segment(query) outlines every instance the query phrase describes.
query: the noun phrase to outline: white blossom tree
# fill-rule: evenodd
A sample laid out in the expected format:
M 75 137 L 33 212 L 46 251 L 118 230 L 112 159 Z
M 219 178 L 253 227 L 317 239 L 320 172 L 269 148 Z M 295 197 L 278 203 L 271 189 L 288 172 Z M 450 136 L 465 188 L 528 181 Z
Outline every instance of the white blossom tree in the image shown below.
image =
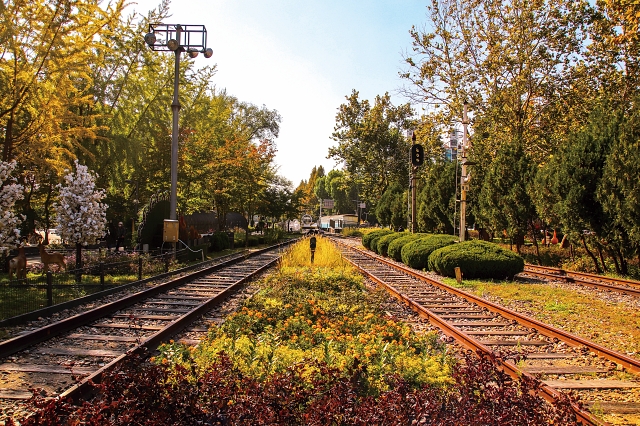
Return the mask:
M 59 184 L 60 194 L 57 202 L 54 206 L 57 216 L 58 232 L 62 239 L 67 242 L 76 244 L 76 268 L 82 267 L 81 256 L 81 249 L 83 245 L 94 243 L 105 235 L 106 223 L 106 210 L 108 206 L 101 201 L 105 196 L 105 191 L 95 189 L 95 176 L 87 170 L 86 166 L 79 164 L 76 159 L 75 164 L 76 171 L 68 174 L 64 178 L 64 184 Z
M 19 244 L 20 232 L 18 228 L 19 223 L 24 220 L 24 216 L 15 214 L 15 205 L 16 201 L 24 197 L 24 185 L 18 184 L 16 178 L 11 175 L 16 166 L 16 162 L 6 162 L 0 161 L 0 252 L 4 253 L 7 250 L 14 248 Z

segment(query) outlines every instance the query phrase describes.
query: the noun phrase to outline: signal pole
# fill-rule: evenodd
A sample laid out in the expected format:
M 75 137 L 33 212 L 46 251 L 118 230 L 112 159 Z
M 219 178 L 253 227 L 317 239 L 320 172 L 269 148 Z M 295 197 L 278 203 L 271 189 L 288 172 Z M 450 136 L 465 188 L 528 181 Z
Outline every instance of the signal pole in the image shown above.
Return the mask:
M 463 127 L 463 137 L 461 153 L 461 182 L 460 180 L 461 188 L 460 211 L 460 221 L 459 238 L 460 242 L 465 241 L 466 227 L 466 193 L 468 189 L 468 183 L 469 177 L 466 170 L 467 165 L 466 152 L 469 147 L 468 142 L 467 126 L 469 123 L 467 112 L 468 108 L 468 103 L 465 99 L 463 110 L 463 117 L 462 121 Z
M 417 192 L 416 177 L 418 166 L 422 165 L 424 161 L 424 149 L 420 144 L 416 144 L 416 136 L 414 131 L 412 134 L 411 160 L 410 179 L 411 203 L 411 212 L 410 227 L 409 229 L 411 233 L 416 233 L 416 225 L 417 207 L 416 200 Z

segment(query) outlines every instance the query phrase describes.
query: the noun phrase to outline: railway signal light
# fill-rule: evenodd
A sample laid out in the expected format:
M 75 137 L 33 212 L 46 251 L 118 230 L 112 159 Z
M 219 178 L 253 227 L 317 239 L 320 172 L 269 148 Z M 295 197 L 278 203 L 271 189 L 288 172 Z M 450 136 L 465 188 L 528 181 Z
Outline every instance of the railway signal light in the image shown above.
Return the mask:
M 421 144 L 413 144 L 411 148 L 411 164 L 415 166 L 419 166 L 423 164 L 424 160 L 424 150 Z

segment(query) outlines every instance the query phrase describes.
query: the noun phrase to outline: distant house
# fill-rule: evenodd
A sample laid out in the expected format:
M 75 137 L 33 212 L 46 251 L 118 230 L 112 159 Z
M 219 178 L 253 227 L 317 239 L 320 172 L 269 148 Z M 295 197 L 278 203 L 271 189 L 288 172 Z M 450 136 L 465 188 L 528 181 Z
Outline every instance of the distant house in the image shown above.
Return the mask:
M 331 232 L 335 232 L 340 233 L 344 228 L 357 227 L 358 225 L 358 216 L 353 214 L 343 214 L 341 215 L 322 216 L 320 220 L 320 228 L 326 231 Z

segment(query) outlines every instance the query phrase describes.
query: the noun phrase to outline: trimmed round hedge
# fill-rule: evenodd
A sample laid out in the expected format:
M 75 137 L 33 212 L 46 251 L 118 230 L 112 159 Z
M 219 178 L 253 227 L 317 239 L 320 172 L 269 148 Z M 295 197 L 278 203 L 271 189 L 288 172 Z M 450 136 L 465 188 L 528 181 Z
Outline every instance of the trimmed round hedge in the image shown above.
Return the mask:
M 522 257 L 493 243 L 477 240 L 463 242 L 442 248 L 431 253 L 428 263 L 429 269 L 443 275 L 451 277 L 455 276 L 455 267 L 460 267 L 463 277 L 469 279 L 479 278 L 512 279 L 517 274 L 523 271 L 525 262 Z
M 403 261 L 402 260 L 401 255 L 401 250 L 403 246 L 417 239 L 425 237 L 428 234 L 408 234 L 392 241 L 388 246 L 387 251 L 387 255 L 391 258 L 399 262 Z
M 432 252 L 439 249 L 455 243 L 458 239 L 457 237 L 450 235 L 432 235 L 415 240 L 403 246 L 401 250 L 401 258 L 403 263 L 415 269 L 424 269 L 429 266 L 428 259 Z
M 378 241 L 377 239 L 377 244 L 375 250 L 377 253 L 383 256 L 387 256 L 388 247 L 391 242 L 408 234 L 404 232 L 398 232 L 382 236 Z
M 392 233 L 393 233 L 393 231 L 389 229 L 382 229 L 374 231 L 368 233 L 362 237 L 362 243 L 365 248 L 369 249 L 373 246 L 372 243 L 373 240 L 385 235 Z

